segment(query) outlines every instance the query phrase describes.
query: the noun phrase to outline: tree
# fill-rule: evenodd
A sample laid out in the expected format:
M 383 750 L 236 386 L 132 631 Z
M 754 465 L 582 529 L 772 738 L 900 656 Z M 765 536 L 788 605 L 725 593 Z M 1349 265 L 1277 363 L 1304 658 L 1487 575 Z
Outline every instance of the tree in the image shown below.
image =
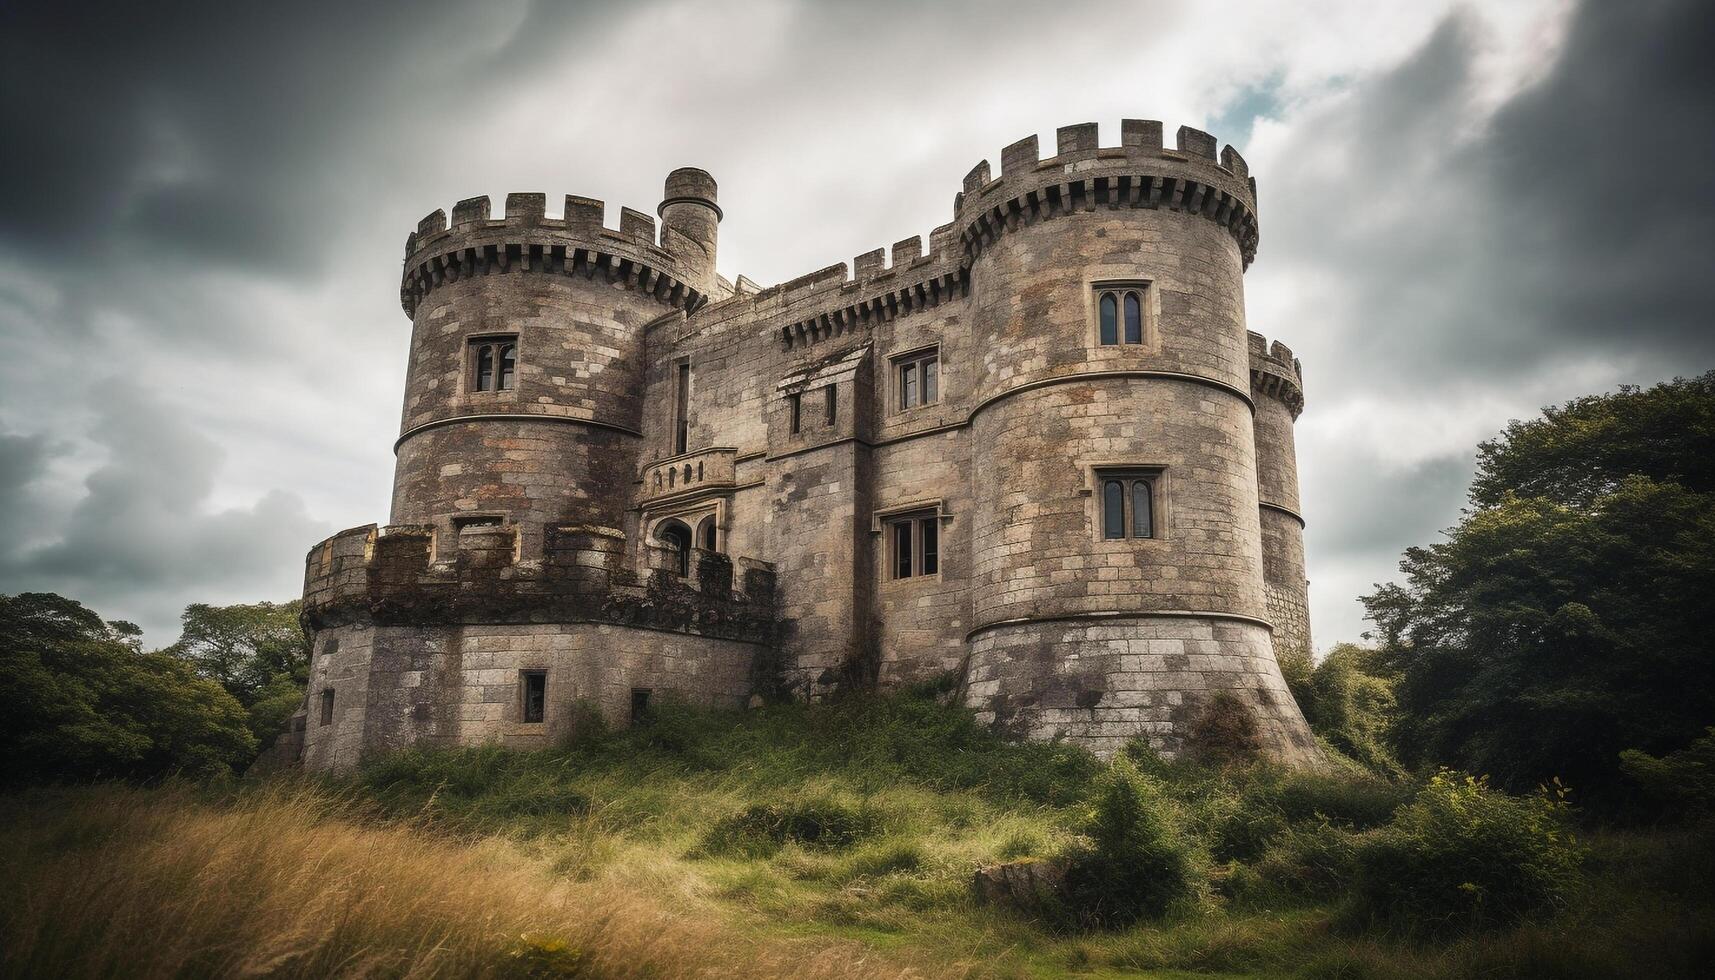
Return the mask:
M 123 622 L 108 623 L 75 601 L 46 592 L 0 597 L 0 680 L 8 692 L 9 710 L 0 714 L 0 783 L 108 778 L 149 779 L 177 772 L 199 777 L 226 774 L 253 757 L 256 743 L 247 728 L 244 709 L 219 685 L 197 676 L 187 663 L 169 655 L 141 652 L 138 628 Z
M 1382 775 L 1397 775 L 1401 769 L 1389 743 L 1397 715 L 1397 701 L 1394 691 L 1395 681 L 1381 664 L 1379 652 L 1349 643 L 1337 644 L 1316 663 L 1306 653 L 1289 653 L 1279 659 L 1282 672 L 1312 731 L 1329 746 Z
M 1705 618 L 1709 596 L 1715 595 L 1715 486 L 1710 455 L 1715 443 L 1715 372 L 1697 379 L 1576 400 L 1529 422 L 1512 422 L 1499 439 L 1483 444 L 1469 510 L 1441 543 L 1408 550 L 1400 565 L 1406 583 L 1382 586 L 1363 600 L 1382 637 L 1381 660 L 1399 673 L 1396 747 L 1407 763 L 1436 763 L 1492 774 L 1499 785 L 1522 790 L 1559 774 L 1591 801 L 1618 806 L 1627 788 L 1619 773 L 1619 752 L 1632 747 L 1658 754 L 1687 746 L 1715 717 L 1715 655 Z
M 309 639 L 299 623 L 301 605 L 298 600 L 279 604 L 268 602 L 222 606 L 197 603 L 187 606 L 182 616 L 182 632 L 180 640 L 163 651 L 191 662 L 200 674 L 218 682 L 245 706 L 253 705 L 278 676 L 285 675 L 301 682 L 306 678 L 309 659 Z

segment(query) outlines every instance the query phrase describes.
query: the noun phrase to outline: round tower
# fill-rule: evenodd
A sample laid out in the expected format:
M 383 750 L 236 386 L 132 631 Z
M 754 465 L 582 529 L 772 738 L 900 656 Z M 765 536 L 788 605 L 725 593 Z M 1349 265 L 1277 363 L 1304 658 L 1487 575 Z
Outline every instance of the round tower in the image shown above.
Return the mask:
M 690 280 L 707 295 L 714 289 L 718 228 L 722 213 L 716 202 L 718 186 L 710 174 L 698 168 L 685 167 L 671 171 L 665 181 L 663 199 L 657 210 L 663 224 L 662 245 L 677 257 Z
M 654 219 L 629 208 L 622 209 L 618 229 L 603 228 L 603 202 L 568 195 L 562 218 L 547 218 L 543 194 L 511 194 L 502 219 L 491 219 L 488 197 L 468 199 L 455 206 L 450 224 L 442 211 L 433 212 L 408 238 L 401 300 L 413 326 L 391 518 L 394 524 L 433 524 L 444 534 L 469 525 L 516 525 L 521 556 L 539 555 L 545 525 L 570 523 L 623 530 L 642 438 L 643 326 L 673 309 L 693 310 L 704 302 L 703 273 L 656 244 Z
M 1167 753 L 1192 747 L 1201 721 L 1236 698 L 1254 716 L 1265 752 L 1292 762 L 1315 757 L 1314 741 L 1274 662 L 1264 581 L 1256 448 L 1242 279 L 1257 243 L 1254 188 L 1242 157 L 1199 131 L 1181 128 L 1175 150 L 1162 147 L 1160 123 L 1127 120 L 1119 147 L 1100 148 L 1094 123 L 1060 129 L 1056 156 L 1042 161 L 1033 136 L 1004 150 L 1001 176 L 992 179 L 986 160 L 967 177 L 955 209 L 970 263 L 974 364 L 971 660 L 966 699 L 983 716 L 1018 735 L 1071 738 L 1106 754 L 1139 735 Z
M 1300 364 L 1289 348 L 1277 341 L 1270 347 L 1263 336 L 1251 332 L 1249 340 L 1251 392 L 1256 404 L 1254 427 L 1258 463 L 1259 511 L 1262 535 L 1265 593 L 1276 654 L 1293 653 L 1308 654 L 1311 650 L 1306 572 L 1293 425 L 1304 406 Z

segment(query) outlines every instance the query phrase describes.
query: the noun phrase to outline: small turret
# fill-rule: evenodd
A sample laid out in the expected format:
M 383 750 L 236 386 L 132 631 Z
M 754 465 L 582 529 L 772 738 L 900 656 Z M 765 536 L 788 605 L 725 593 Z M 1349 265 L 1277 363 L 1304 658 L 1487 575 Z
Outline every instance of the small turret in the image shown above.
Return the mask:
M 696 288 L 707 295 L 714 284 L 718 226 L 723 215 L 716 202 L 717 184 L 710 174 L 698 168 L 684 167 L 672 171 L 665 180 L 664 197 L 657 211 L 663 222 L 661 246 L 679 259 Z

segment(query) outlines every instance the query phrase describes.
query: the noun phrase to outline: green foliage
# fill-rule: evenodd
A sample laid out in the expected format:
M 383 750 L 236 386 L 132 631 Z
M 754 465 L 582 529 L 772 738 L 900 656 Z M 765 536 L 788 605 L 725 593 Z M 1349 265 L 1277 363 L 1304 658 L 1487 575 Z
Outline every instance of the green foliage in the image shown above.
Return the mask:
M 1355 921 L 1381 925 L 1397 932 L 1418 935 L 1442 935 L 1512 925 L 1527 915 L 1564 908 L 1579 885 L 1584 851 L 1566 829 L 1566 804 L 1561 791 L 1520 798 L 1495 791 L 1484 780 L 1445 770 L 1437 773 L 1390 825 L 1367 836 L 1357 849 L 1358 875 L 1349 914 Z
M 137 628 L 125 623 L 107 623 L 79 603 L 48 592 L 0 596 L 0 680 L 8 694 L 8 708 L 0 717 L 0 782 L 10 783 L 114 778 L 144 780 L 180 773 L 195 777 L 228 775 L 253 755 L 255 743 L 248 731 L 243 709 L 220 686 L 196 677 L 187 664 L 175 658 L 139 650 Z
M 1357 872 L 1357 849 L 1361 835 L 1325 821 L 1287 826 L 1269 845 L 1258 861 L 1238 867 L 1227 883 L 1227 892 L 1251 908 L 1306 900 L 1325 900 L 1337 897 L 1350 885 Z
M 502 976 L 522 980 L 550 980 L 588 975 L 584 954 L 560 937 L 526 932 L 507 953 L 507 958 L 500 972 Z
M 1375 772 L 1397 776 L 1402 769 L 1388 742 L 1398 712 L 1393 679 L 1385 674 L 1376 652 L 1350 643 L 1337 644 L 1317 664 L 1305 653 L 1289 653 L 1279 658 L 1283 676 L 1313 732 L 1332 748 Z
M 1715 595 L 1715 499 L 1710 448 L 1715 437 L 1715 374 L 1690 381 L 1580 400 L 1530 423 L 1514 423 L 1499 440 L 1484 445 L 1470 511 L 1441 544 L 1408 550 L 1401 564 L 1406 583 L 1381 587 L 1364 601 L 1382 636 L 1381 660 L 1399 679 L 1395 746 L 1408 766 L 1440 763 L 1492 774 L 1498 784 L 1516 791 L 1558 774 L 1580 788 L 1586 804 L 1618 810 L 1633 789 L 1619 771 L 1619 753 L 1627 748 L 1660 754 L 1687 745 L 1715 716 L 1715 642 L 1704 624 L 1708 595 Z
M 530 818 L 540 818 L 562 826 L 566 817 L 587 812 L 590 801 L 568 782 L 573 767 L 563 755 L 512 751 L 496 746 L 457 749 L 417 748 L 384 756 L 360 770 L 360 786 L 389 814 L 424 818 L 456 829 L 498 832 Z
M 1541 419 L 1511 422 L 1498 438 L 1479 445 L 1478 470 L 1471 489 L 1471 501 L 1478 509 L 1499 506 L 1509 496 L 1541 498 L 1586 511 L 1632 476 L 1642 476 L 1655 483 L 1672 483 L 1698 494 L 1715 493 L 1715 371 L 1693 379 L 1679 379 L 1644 390 L 1628 385 L 1611 394 L 1588 396 L 1545 410 Z
M 1182 829 L 1177 805 L 1154 779 L 1141 773 L 1124 755 L 1117 756 L 1096 781 L 1091 803 L 1079 827 L 1085 839 L 1067 852 L 1064 899 L 1070 920 L 1083 928 L 1121 928 L 1147 917 L 1159 917 L 1178 905 L 1193 900 L 1202 884 L 1202 870 L 1196 849 Z
M 218 682 L 247 708 L 266 696 L 278 696 L 277 680 L 282 677 L 296 681 L 301 688 L 308 675 L 309 640 L 300 623 L 301 602 L 295 600 L 279 604 L 267 602 L 226 606 L 192 604 L 183 611 L 181 639 L 162 651 L 192 663 L 200 674 Z
M 873 830 L 877 822 L 873 814 L 826 797 L 753 805 L 740 812 L 717 821 L 702 839 L 698 853 L 714 856 L 767 857 L 789 842 L 817 849 L 837 850 L 849 847 Z
M 1659 812 L 1676 816 L 1694 816 L 1715 813 L 1715 727 L 1711 727 L 1700 737 L 1684 748 L 1659 758 L 1634 749 L 1620 753 L 1620 768 L 1625 775 L 1640 786 L 1646 798 Z
M 1207 835 L 1212 853 L 1219 860 L 1252 860 L 1261 855 L 1273 840 L 1298 824 L 1324 824 L 1357 832 L 1387 824 L 1398 807 L 1409 801 L 1413 791 L 1404 785 L 1375 777 L 1362 777 L 1257 767 L 1231 796 L 1214 796 L 1206 808 L 1213 816 L 1208 822 Z

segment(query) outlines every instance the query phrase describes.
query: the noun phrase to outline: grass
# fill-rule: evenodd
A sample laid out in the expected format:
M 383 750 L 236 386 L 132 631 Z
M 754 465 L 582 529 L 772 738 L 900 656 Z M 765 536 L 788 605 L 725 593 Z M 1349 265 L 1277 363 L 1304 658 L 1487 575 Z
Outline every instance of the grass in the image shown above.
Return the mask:
M 1175 796 L 1195 845 L 1212 858 L 1212 886 L 1200 902 L 1118 932 L 1068 932 L 974 902 L 969 881 L 976 865 L 1059 854 L 1074 843 L 1100 763 L 1068 746 L 1006 744 L 926 696 L 891 696 L 724 715 L 671 710 L 652 725 L 530 755 L 486 749 L 402 753 L 345 780 L 287 779 L 228 787 L 82 787 L 0 796 L 0 972 L 7 976 L 768 976 L 1505 977 L 1696 976 L 1715 951 L 1715 845 L 1699 830 L 1593 834 L 1587 886 L 1570 908 L 1505 929 L 1432 943 L 1342 930 L 1338 913 L 1347 840 L 1382 825 L 1411 789 L 1360 778 L 1139 763 Z

